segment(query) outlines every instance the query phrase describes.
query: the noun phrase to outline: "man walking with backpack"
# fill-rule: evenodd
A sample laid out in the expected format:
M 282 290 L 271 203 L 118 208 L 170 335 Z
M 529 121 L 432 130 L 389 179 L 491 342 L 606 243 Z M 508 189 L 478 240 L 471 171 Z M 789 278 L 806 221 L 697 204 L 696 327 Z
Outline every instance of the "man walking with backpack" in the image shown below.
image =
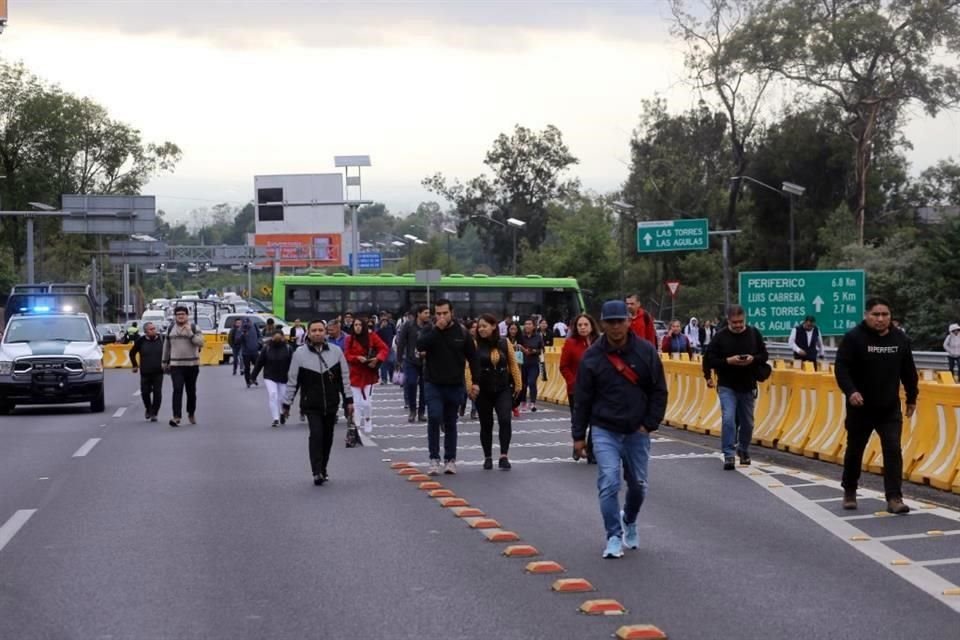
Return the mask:
M 169 422 L 170 427 L 180 427 L 184 388 L 187 396 L 187 411 L 190 424 L 196 424 L 195 412 L 197 403 L 196 386 L 199 370 L 199 354 L 204 344 L 204 337 L 194 324 L 189 322 L 189 309 L 184 306 L 177 306 L 174 311 L 175 322 L 168 328 L 166 339 L 163 345 L 163 366 L 165 371 L 169 371 L 173 385 L 172 408 L 172 417 Z
M 141 399 L 145 408 L 145 419 L 156 423 L 162 400 L 163 372 L 163 359 L 164 341 L 158 333 L 156 326 L 153 322 L 144 323 L 144 335 L 137 338 L 130 350 L 129 355 L 134 374 L 140 373 Z
M 735 453 L 739 454 L 740 464 L 745 466 L 752 464 L 749 452 L 754 425 L 754 411 L 757 394 L 757 382 L 769 376 L 768 354 L 763 337 L 757 328 L 747 325 L 745 310 L 741 305 L 732 305 L 727 312 L 727 326 L 716 334 L 709 344 L 703 366 L 705 376 L 711 370 L 716 372 L 718 377 L 717 387 L 722 412 L 721 443 L 724 470 L 735 470 Z M 712 380 L 708 377 L 708 387 Z
M 623 545 L 635 550 L 639 545 L 637 518 L 647 490 L 647 470 L 650 453 L 650 434 L 658 429 L 666 410 L 668 394 L 663 368 L 655 347 L 631 332 L 627 307 L 623 301 L 611 300 L 603 304 L 600 316 L 604 334 L 588 348 L 582 359 L 577 373 L 572 431 L 576 457 L 586 457 L 586 434 L 588 426 L 592 429 L 593 453 L 597 461 L 599 501 L 607 540 L 603 558 L 619 558 L 623 556 Z M 628 489 L 622 511 L 619 500 L 621 462 Z

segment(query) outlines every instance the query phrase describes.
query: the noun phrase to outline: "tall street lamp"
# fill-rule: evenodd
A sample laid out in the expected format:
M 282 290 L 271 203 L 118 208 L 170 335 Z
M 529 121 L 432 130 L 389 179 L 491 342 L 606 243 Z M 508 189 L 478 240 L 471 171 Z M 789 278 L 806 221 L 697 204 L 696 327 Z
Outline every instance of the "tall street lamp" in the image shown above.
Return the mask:
M 623 201 L 615 201 L 612 204 L 619 214 L 620 218 L 619 249 L 620 257 L 619 290 L 619 296 L 622 300 L 625 296 L 625 251 L 624 247 L 625 241 L 625 230 L 624 219 L 626 214 L 634 209 L 634 206 Z
M 788 202 L 789 226 L 788 236 L 789 242 L 789 268 L 791 271 L 795 269 L 795 231 L 793 207 L 792 204 L 794 196 L 800 197 L 804 195 L 805 191 L 805 187 L 786 181 L 782 182 L 782 187 L 778 189 L 761 181 L 746 175 L 734 176 L 730 178 L 731 181 L 743 179 L 749 181 L 787 198 Z
M 498 225 L 506 229 L 511 227 L 513 234 L 513 275 L 517 276 L 517 231 L 525 226 L 527 222 L 512 217 L 507 219 L 506 224 L 489 216 L 481 215 L 473 215 L 469 218 L 481 219 Z
M 451 261 L 451 240 L 454 235 L 456 235 L 457 231 L 450 227 L 445 226 L 441 229 L 446 235 L 447 241 L 447 245 L 446 249 L 447 255 L 447 272 L 448 274 L 452 272 Z
M 422 245 L 427 243 L 418 237 L 412 234 L 405 234 L 403 237 L 407 240 L 409 244 L 408 255 L 408 266 L 409 272 L 413 273 L 413 245 L 415 244 Z

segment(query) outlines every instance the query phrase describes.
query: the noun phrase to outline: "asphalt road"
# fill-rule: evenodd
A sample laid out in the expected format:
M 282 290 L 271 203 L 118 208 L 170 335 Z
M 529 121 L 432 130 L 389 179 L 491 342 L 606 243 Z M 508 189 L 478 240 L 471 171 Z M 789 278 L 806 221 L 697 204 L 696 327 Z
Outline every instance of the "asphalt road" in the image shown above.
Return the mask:
M 621 560 L 600 559 L 604 541 L 595 488 L 596 467 L 570 461 L 568 409 L 550 406 L 515 421 L 511 471 L 483 471 L 476 420 L 461 422 L 460 473 L 437 480 L 539 551 L 536 558 L 504 558 L 505 543 L 491 542 L 390 467 L 391 462 L 409 461 L 426 467 L 425 425 L 406 423 L 399 387 L 376 387 L 376 429 L 364 448 L 344 449 L 341 424 L 330 465 L 331 483 L 314 488 L 306 455 L 306 427 L 296 421 L 272 430 L 262 385 L 249 390 L 225 367 L 201 370 L 198 425 L 176 428 L 144 421 L 136 375 L 120 370 L 107 373 L 107 412 L 91 415 L 86 408 L 26 408 L 0 419 L 0 638 L 6 639 L 475 638 L 609 639 L 620 625 L 653 623 L 675 639 L 749 638 L 947 639 L 960 637 L 960 596 L 942 595 L 960 582 L 960 513 L 953 508 L 915 501 L 937 496 L 906 486 L 916 511 L 905 518 L 874 515 L 882 504 L 871 489 L 863 490 L 862 507 L 852 518 L 839 509 L 838 468 L 756 450 L 754 467 L 722 472 L 715 441 L 665 429 L 656 434 L 650 471 L 651 489 L 640 516 L 641 547 Z M 586 616 L 576 611 L 585 600 L 615 598 L 627 611 L 621 616 Z M 588 593 L 553 593 L 550 586 L 558 577 L 587 579 L 596 590 Z M 528 575 L 523 569 L 530 560 L 555 560 L 567 570 L 561 575 Z

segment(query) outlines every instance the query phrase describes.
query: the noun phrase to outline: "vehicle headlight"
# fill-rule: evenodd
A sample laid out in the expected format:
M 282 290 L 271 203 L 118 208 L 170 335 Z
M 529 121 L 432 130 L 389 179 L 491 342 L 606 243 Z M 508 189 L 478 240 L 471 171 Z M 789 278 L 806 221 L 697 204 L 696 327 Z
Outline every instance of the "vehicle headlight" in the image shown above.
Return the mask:
M 0 361 L 0 375 L 11 375 L 13 367 L 13 361 Z
M 101 373 L 103 369 L 102 359 L 84 359 L 84 368 L 85 372 L 94 373 Z

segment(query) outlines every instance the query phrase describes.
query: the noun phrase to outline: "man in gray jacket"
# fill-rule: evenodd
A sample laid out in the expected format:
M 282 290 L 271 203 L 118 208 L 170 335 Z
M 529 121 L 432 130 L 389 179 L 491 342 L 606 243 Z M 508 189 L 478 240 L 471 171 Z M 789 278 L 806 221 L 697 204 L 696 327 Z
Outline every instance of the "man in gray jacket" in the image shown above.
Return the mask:
M 170 373 L 173 385 L 172 406 L 172 417 L 169 422 L 170 427 L 180 427 L 184 388 L 186 390 L 188 419 L 191 424 L 196 424 L 196 386 L 199 370 L 199 355 L 204 343 L 203 333 L 193 324 L 189 322 L 189 309 L 184 306 L 177 306 L 174 311 L 175 322 L 169 328 L 164 342 L 162 362 L 164 370 Z
M 314 483 L 317 487 L 329 480 L 327 467 L 333 442 L 334 428 L 338 418 L 338 410 L 342 400 L 349 418 L 353 413 L 353 400 L 350 388 L 348 363 L 341 349 L 327 340 L 326 325 L 321 319 L 308 324 L 306 343 L 297 349 L 293 355 L 289 370 L 285 397 L 283 401 L 283 415 L 289 416 L 290 408 L 298 390 L 300 391 L 300 411 L 307 417 L 310 433 L 308 443 L 309 454 Z

